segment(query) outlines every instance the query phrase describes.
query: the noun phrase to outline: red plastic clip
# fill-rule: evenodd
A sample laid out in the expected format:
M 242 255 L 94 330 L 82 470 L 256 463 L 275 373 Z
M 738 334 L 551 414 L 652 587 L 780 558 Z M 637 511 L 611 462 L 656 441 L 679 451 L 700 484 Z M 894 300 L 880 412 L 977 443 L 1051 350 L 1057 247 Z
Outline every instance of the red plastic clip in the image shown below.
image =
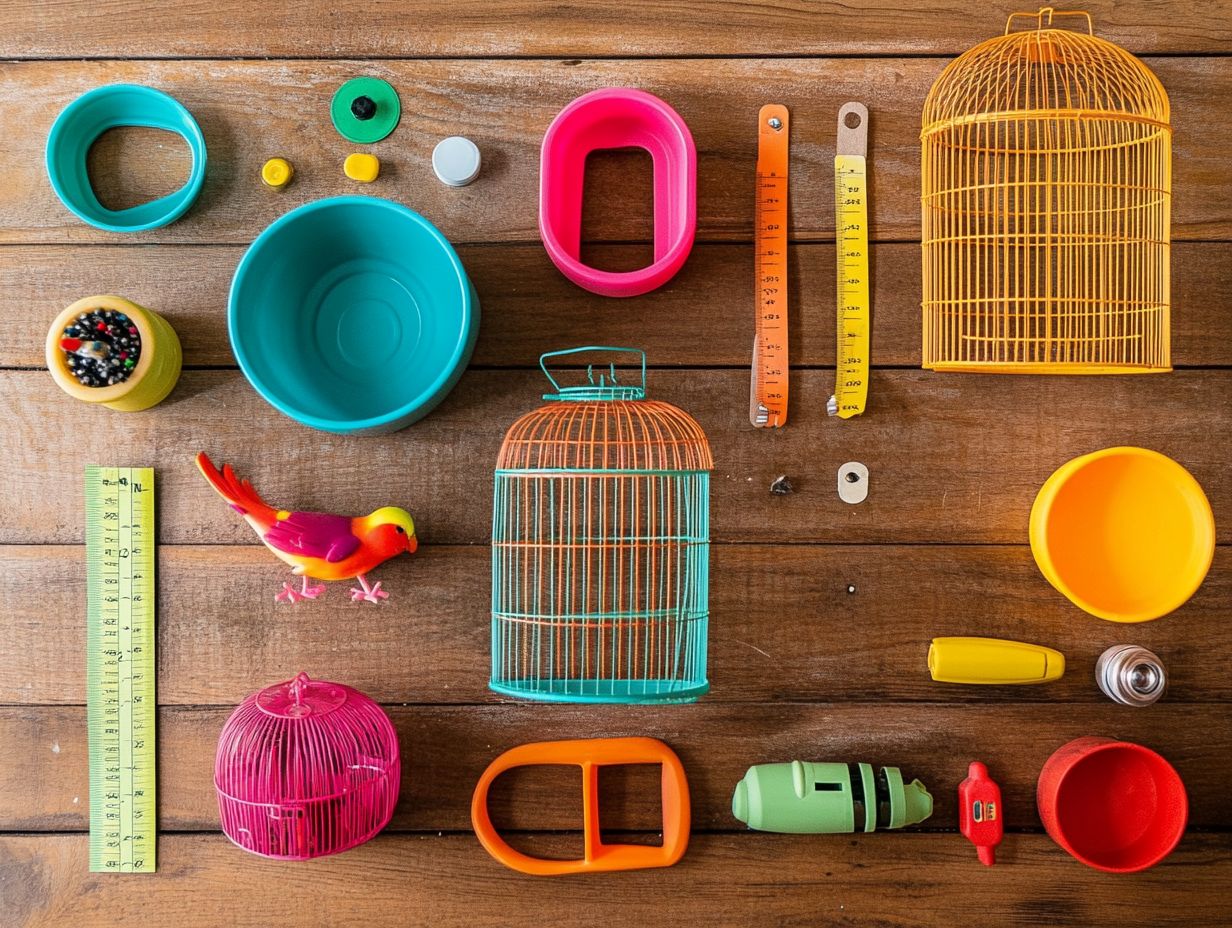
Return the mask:
M 980 861 L 986 866 L 992 866 L 995 861 L 994 848 L 1001 842 L 1003 835 L 1000 787 L 989 776 L 986 766 L 980 762 L 972 762 L 969 766 L 968 777 L 961 782 L 958 788 L 959 800 L 959 829 L 977 848 Z

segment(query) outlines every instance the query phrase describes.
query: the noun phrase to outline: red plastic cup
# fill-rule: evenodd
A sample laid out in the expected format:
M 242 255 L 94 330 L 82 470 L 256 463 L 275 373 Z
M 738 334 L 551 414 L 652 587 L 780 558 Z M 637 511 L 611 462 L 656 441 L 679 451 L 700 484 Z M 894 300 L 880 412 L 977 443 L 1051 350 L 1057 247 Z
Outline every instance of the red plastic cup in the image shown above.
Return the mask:
M 1141 745 L 1101 737 L 1081 737 L 1059 748 L 1045 763 L 1037 784 L 1038 813 L 1050 837 L 1076 859 L 1091 867 L 1112 873 L 1130 873 L 1144 870 L 1162 861 L 1177 845 L 1185 829 L 1189 805 L 1183 782 L 1173 767 L 1159 754 Z

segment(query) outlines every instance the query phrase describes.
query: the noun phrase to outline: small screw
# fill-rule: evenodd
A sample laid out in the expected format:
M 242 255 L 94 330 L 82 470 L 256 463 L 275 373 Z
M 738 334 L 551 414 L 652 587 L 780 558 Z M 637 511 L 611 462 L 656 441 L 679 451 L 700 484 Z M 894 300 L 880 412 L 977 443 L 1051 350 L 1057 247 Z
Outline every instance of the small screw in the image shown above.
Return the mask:
M 794 492 L 794 486 L 787 475 L 781 475 L 774 480 L 770 487 L 770 492 L 775 495 L 788 495 Z
M 845 480 L 849 483 L 858 483 L 860 479 L 860 475 L 854 471 L 850 471 L 845 474 Z
M 848 595 L 855 594 L 856 590 L 856 586 L 853 584 L 849 584 L 846 588 Z
M 375 116 L 377 109 L 376 103 L 370 98 L 366 96 L 359 96 L 352 101 L 350 109 L 353 115 L 357 119 L 363 121 L 369 120 Z
M 769 127 L 777 131 L 781 129 L 783 124 L 781 120 L 777 117 L 771 117 L 768 121 Z

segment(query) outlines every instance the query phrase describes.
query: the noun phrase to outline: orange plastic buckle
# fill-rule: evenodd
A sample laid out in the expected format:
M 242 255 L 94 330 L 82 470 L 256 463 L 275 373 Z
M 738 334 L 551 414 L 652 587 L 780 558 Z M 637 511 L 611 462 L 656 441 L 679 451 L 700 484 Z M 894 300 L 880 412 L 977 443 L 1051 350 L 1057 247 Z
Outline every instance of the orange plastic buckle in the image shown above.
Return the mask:
M 687 780 L 679 757 L 664 743 L 652 738 L 628 737 L 624 738 L 587 739 L 532 743 L 515 747 L 496 758 L 483 773 L 474 792 L 471 810 L 472 824 L 479 841 L 494 858 L 512 869 L 536 876 L 642 869 L 671 866 L 682 857 L 687 847 L 690 828 L 690 809 Z M 491 784 L 501 774 L 511 769 L 531 765 L 579 765 L 583 772 L 584 858 L 559 860 L 531 857 L 510 847 L 492 825 L 488 810 L 488 795 Z M 602 841 L 598 802 L 598 768 L 605 765 L 658 764 L 662 767 L 663 846 L 606 844 Z

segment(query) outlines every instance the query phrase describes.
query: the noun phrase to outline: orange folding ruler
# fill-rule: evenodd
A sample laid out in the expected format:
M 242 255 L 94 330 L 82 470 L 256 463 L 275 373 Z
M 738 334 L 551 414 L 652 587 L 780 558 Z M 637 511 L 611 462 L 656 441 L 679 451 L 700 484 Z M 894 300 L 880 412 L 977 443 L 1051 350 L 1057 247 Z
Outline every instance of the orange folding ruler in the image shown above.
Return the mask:
M 789 115 L 786 106 L 768 103 L 759 110 L 755 214 L 755 264 L 756 332 L 753 345 L 750 399 L 750 423 L 758 428 L 781 427 L 786 423 L 788 404 L 788 205 Z

